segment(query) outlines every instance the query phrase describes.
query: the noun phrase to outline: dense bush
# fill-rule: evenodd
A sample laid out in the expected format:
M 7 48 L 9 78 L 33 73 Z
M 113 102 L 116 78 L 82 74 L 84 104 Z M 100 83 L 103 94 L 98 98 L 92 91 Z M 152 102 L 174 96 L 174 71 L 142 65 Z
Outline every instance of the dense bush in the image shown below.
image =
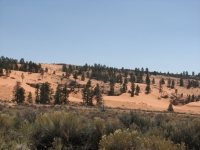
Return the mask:
M 178 150 L 187 149 L 199 150 L 200 144 L 200 121 L 199 117 L 195 116 L 172 113 L 158 113 L 134 111 L 127 112 L 123 111 L 107 110 L 103 112 L 97 109 L 92 108 L 82 109 L 65 109 L 61 111 L 54 112 L 54 108 L 44 109 L 33 109 L 30 107 L 15 106 L 17 107 L 11 109 L 7 108 L 2 112 L 0 114 L 0 149 L 18 149 L 22 150 L 33 149 L 55 149 L 60 150 L 71 149 L 86 149 L 90 150 L 95 149 L 132 149 L 136 150 L 143 149 L 157 150 L 162 149 Z M 9 110 L 12 111 L 14 115 L 9 115 Z
M 184 150 L 185 148 L 184 144 L 174 144 L 172 141 L 166 140 L 162 137 L 153 136 L 149 137 L 144 137 L 140 135 L 137 131 L 129 131 L 128 129 L 123 131 L 119 130 L 116 130 L 114 133 L 107 136 L 105 135 L 103 136 L 101 142 L 100 140 L 99 149 L 105 150 L 103 149 L 110 150 L 120 150 L 124 149 L 145 150 L 161 150 L 165 149 L 176 150 Z

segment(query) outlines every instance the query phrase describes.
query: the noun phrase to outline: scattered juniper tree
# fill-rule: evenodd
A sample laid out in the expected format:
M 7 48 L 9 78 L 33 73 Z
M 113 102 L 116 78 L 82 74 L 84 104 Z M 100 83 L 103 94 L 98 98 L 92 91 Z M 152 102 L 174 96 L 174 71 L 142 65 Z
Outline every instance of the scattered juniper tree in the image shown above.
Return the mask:
M 41 69 L 40 74 L 42 76 L 42 80 L 44 76 L 44 71 L 45 70 Z
M 137 84 L 136 89 L 136 93 L 134 94 L 139 95 L 140 91 L 140 88 Z
M 35 89 L 35 101 L 37 104 L 40 103 L 40 85 L 38 84 L 36 84 Z
M 145 70 L 146 75 L 147 74 L 149 73 L 149 69 L 147 67 Z
M 0 76 L 4 75 L 3 74 L 3 69 L 4 68 L 0 67 Z
M 64 104 L 68 104 L 69 103 L 68 96 L 69 98 L 69 93 L 67 89 L 67 84 L 65 84 L 62 90 L 62 103 Z
M 174 111 L 172 104 L 170 103 L 167 110 L 171 112 L 175 112 Z
M 153 77 L 152 81 L 152 84 L 155 84 L 155 79 Z
M 161 84 L 165 84 L 165 81 L 163 77 L 161 80 Z
M 25 99 L 25 90 L 22 86 L 21 88 L 21 83 L 20 82 L 16 82 L 16 84 L 13 89 L 13 100 L 11 101 L 18 103 L 23 103 Z
M 151 89 L 149 84 L 147 84 L 146 89 L 146 94 L 149 94 L 151 91 Z
M 62 103 L 61 98 L 62 94 L 61 96 L 61 87 L 58 83 L 54 97 L 54 104 L 61 104 Z
M 27 97 L 27 102 L 29 103 L 33 103 L 32 93 L 30 91 Z
M 91 88 L 88 88 L 85 86 L 82 91 L 82 94 L 83 104 L 91 106 L 93 105 L 93 95 L 94 97 L 93 92 Z
M 66 72 L 66 78 L 68 79 L 69 78 L 71 74 L 67 71 Z
M 90 88 L 91 86 L 91 80 L 89 79 L 86 85 L 86 88 Z
M 48 68 L 46 66 L 45 71 L 47 74 L 48 72 Z
M 62 84 L 63 78 L 62 76 L 60 79 L 61 80 L 61 84 Z
M 122 89 L 122 93 L 126 93 L 127 89 L 127 85 L 124 81 Z
M 66 64 L 63 64 L 62 67 L 62 71 L 64 72 L 68 71 L 67 70 Z
M 131 97 L 134 97 L 135 86 L 134 82 L 132 82 L 131 89 Z
M 180 78 L 180 86 L 182 86 L 183 88 L 184 84 L 183 78 Z
M 22 81 L 22 83 L 24 78 L 25 78 L 23 73 L 21 75 Z
M 178 93 L 178 89 L 175 89 L 175 93 L 177 96 Z
M 10 75 L 10 70 L 8 69 L 6 69 L 6 76 L 9 77 Z
M 74 80 L 75 78 L 75 82 L 76 84 L 76 80 L 78 79 L 78 72 L 76 70 L 73 75 Z
M 81 79 L 83 82 L 85 79 L 85 74 L 86 73 L 82 72 Z
M 53 90 L 52 91 L 50 83 L 46 82 L 42 84 L 40 88 L 40 103 L 43 104 L 49 104 L 52 98 Z
M 110 86 L 110 90 L 108 94 L 108 95 L 113 96 L 114 94 L 114 84 L 111 84 Z
M 110 80 L 110 90 L 108 94 L 108 95 L 113 96 L 114 95 L 114 91 L 115 81 L 112 77 Z
M 124 79 L 124 83 L 127 84 L 128 82 L 128 80 L 126 76 Z
M 168 82 L 168 87 L 171 87 L 172 81 L 169 77 Z
M 90 78 L 90 74 L 88 70 L 87 73 L 87 78 Z
M 173 89 L 175 85 L 175 82 L 173 78 L 171 86 L 172 90 Z
M 150 79 L 148 74 L 147 73 L 146 80 L 146 84 L 150 85 Z
M 133 73 L 133 71 L 130 75 L 130 80 L 129 80 L 131 83 L 136 81 L 135 76 Z
M 102 95 L 99 84 L 97 84 L 94 90 L 95 100 L 96 98 L 96 103 L 97 105 L 101 105 L 102 103 L 102 99 L 103 101 L 102 96 Z
M 190 101 L 194 102 L 195 100 L 195 95 L 193 94 L 191 99 L 193 99 Z

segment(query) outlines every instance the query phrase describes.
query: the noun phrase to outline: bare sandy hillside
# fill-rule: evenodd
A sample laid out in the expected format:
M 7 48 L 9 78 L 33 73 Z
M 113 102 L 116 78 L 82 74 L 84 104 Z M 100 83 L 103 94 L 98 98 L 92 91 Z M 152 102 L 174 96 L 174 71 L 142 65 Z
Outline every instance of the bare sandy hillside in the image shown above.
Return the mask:
M 130 93 L 125 93 L 119 96 L 107 96 L 105 93 L 103 96 L 105 106 L 113 107 L 130 108 L 136 109 L 153 110 L 167 110 L 170 102 L 170 94 L 175 93 L 175 89 L 167 88 L 167 84 L 163 85 L 163 93 L 169 95 L 169 98 L 160 98 L 162 93 L 159 93 L 159 80 L 162 78 L 167 79 L 167 77 L 159 76 L 153 76 L 149 77 L 155 79 L 155 84 L 151 86 L 151 94 L 145 94 L 145 90 L 146 84 L 139 84 L 141 91 L 138 96 L 130 97 Z M 0 77 L 0 100 L 12 100 L 12 90 L 16 83 L 16 81 L 20 81 L 22 83 L 22 87 L 26 90 L 26 96 L 30 91 L 35 97 L 35 89 L 27 84 L 48 82 L 51 83 L 51 87 L 55 90 L 58 83 L 65 83 L 69 84 L 70 82 L 74 80 L 72 76 L 69 77 L 69 79 L 65 78 L 61 80 L 62 74 L 63 74 L 61 65 L 49 64 L 42 64 L 43 69 L 48 68 L 48 72 L 43 74 L 43 76 L 38 73 L 32 73 L 17 71 L 12 71 L 9 77 L 4 76 Z M 198 102 L 194 102 L 184 105 L 178 106 L 174 106 L 174 110 L 179 112 L 194 113 L 200 114 L 200 101 Z M 194 88 L 186 89 L 188 88 L 178 86 L 179 78 L 170 78 L 175 80 L 175 87 L 178 91 L 178 95 L 179 94 L 183 93 L 183 96 L 192 95 L 192 94 L 196 95 L 200 95 L 200 88 Z M 71 93 L 69 99 L 71 101 L 78 102 L 82 102 L 82 96 L 81 89 L 75 89 L 76 93 Z M 105 83 L 91 79 L 93 88 L 98 82 L 105 92 L 109 89 L 109 83 Z M 84 82 L 80 80 L 79 76 L 76 83 L 82 84 L 86 84 L 88 80 L 87 77 Z M 119 83 L 115 85 L 115 90 L 118 92 L 121 86 Z M 128 90 L 130 90 L 132 84 L 128 83 Z M 22 82 L 21 74 L 23 73 L 25 77 Z M 55 74 L 52 73 L 55 71 Z

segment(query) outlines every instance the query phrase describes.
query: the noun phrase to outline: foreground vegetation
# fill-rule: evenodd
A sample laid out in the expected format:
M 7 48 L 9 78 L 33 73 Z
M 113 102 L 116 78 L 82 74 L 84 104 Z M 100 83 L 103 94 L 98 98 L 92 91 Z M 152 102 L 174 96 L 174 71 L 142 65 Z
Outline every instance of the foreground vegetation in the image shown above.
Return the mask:
M 54 149 L 58 150 L 73 149 L 105 149 L 109 150 L 124 149 L 130 149 L 139 150 L 143 149 L 160 150 L 166 149 L 175 150 L 182 150 L 187 149 L 200 150 L 200 120 L 199 116 L 173 113 L 145 112 L 133 110 L 121 110 L 107 109 L 103 111 L 99 108 L 69 105 L 65 106 L 55 105 L 27 105 L 23 104 L 12 107 L 8 107 L 0 106 L 0 149 L 18 149 L 22 150 L 33 149 Z
M 174 113 L 171 103 L 166 112 L 145 112 L 133 110 L 111 109 L 102 110 L 101 106 L 103 105 L 102 93 L 111 96 L 129 92 L 131 97 L 135 95 L 139 96 L 140 88 L 136 83 L 146 83 L 145 91 L 148 95 L 151 91 L 151 84 L 155 84 L 155 79 L 150 80 L 150 76 L 162 74 L 157 72 L 151 72 L 146 68 L 135 68 L 135 70 L 125 69 L 120 69 L 94 64 L 94 66 L 90 66 L 86 64 L 83 66 L 76 66 L 61 64 L 62 68 L 63 76 L 58 76 L 62 82 L 58 83 L 55 93 L 51 87 L 51 84 L 47 82 L 34 85 L 29 85 L 35 88 L 35 98 L 30 91 L 27 97 L 25 95 L 25 90 L 18 81 L 13 89 L 13 97 L 12 101 L 16 102 L 16 106 L 12 106 L 0 105 L 0 149 L 16 149 L 21 150 L 36 149 L 45 150 L 49 149 L 64 150 L 81 149 L 90 150 L 94 149 L 111 150 L 123 149 L 146 150 L 161 150 L 165 149 L 176 150 L 200 150 L 200 116 Z M 1 57 L 0 60 L 0 76 L 9 76 L 12 70 L 18 70 L 26 72 L 40 73 L 43 79 L 44 72 L 48 73 L 48 68 L 42 68 L 40 64 L 36 64 L 32 62 L 25 62 L 23 58 L 18 62 L 17 60 Z M 166 73 L 167 79 L 162 78 L 159 82 L 159 92 L 162 93 L 162 89 L 166 79 L 168 88 L 175 89 L 176 96 L 177 98 L 178 92 L 175 86 L 179 86 L 187 88 L 199 88 L 199 73 L 197 76 L 193 71 L 192 76 L 185 72 L 183 74 L 177 75 Z M 74 92 L 75 87 L 81 90 L 83 102 L 77 105 L 69 101 L 69 93 Z M 102 90 L 99 84 L 92 88 L 90 79 L 94 79 L 110 84 L 110 89 L 106 91 Z M 188 95 L 185 103 L 200 101 L 200 96 L 192 94 L 192 96 Z M 68 79 L 72 75 L 74 80 L 69 83 L 62 84 L 63 77 Z M 89 79 L 86 85 L 81 85 L 76 82 L 77 79 L 84 81 L 86 77 Z M 180 82 L 176 84 L 174 79 L 170 79 L 170 77 L 176 77 L 180 78 Z M 116 83 L 120 83 L 120 90 L 116 93 L 115 88 Z M 131 90 L 127 91 L 127 85 L 129 81 L 131 84 Z M 23 83 L 24 75 L 22 72 L 21 77 Z M 93 102 L 94 98 L 97 101 L 95 106 Z M 57 74 L 54 70 L 53 74 Z M 24 103 L 25 99 L 28 103 Z M 181 97 L 184 97 L 182 92 Z

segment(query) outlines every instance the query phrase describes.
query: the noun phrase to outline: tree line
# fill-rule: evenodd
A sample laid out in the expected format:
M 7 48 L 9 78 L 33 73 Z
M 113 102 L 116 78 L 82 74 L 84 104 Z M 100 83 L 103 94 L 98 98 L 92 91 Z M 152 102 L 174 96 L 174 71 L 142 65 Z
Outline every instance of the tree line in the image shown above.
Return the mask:
M 55 94 L 53 88 L 51 88 L 51 84 L 47 82 L 40 84 L 36 84 L 35 87 L 35 97 L 34 99 L 31 92 L 29 92 L 27 97 L 26 99 L 25 93 L 25 89 L 21 86 L 21 82 L 17 81 L 16 84 L 13 89 L 13 97 L 12 101 L 18 103 L 23 103 L 25 100 L 30 103 L 33 103 L 34 100 L 36 104 L 60 104 L 58 105 L 65 104 L 69 104 L 69 102 L 70 102 L 68 98 L 71 91 L 66 87 L 68 87 L 67 84 L 61 85 L 63 84 L 58 84 L 56 89 Z M 91 85 L 91 81 L 89 80 L 82 90 L 82 95 L 83 103 L 84 105 L 93 106 L 94 104 L 94 98 L 96 101 L 96 105 L 100 106 L 101 105 L 103 100 L 102 97 L 102 92 L 98 83 L 94 89 L 92 89 Z M 53 103 L 52 101 L 53 99 Z
M 21 58 L 19 62 L 17 59 L 8 58 L 8 57 L 1 56 L 0 59 L 0 75 L 3 75 L 3 69 L 7 70 L 6 71 L 6 74 L 10 74 L 8 73 L 12 70 L 17 70 L 27 72 L 40 73 L 42 69 L 41 66 L 41 64 L 37 64 L 31 61 L 28 62 L 28 61 L 25 62 L 24 58 Z

